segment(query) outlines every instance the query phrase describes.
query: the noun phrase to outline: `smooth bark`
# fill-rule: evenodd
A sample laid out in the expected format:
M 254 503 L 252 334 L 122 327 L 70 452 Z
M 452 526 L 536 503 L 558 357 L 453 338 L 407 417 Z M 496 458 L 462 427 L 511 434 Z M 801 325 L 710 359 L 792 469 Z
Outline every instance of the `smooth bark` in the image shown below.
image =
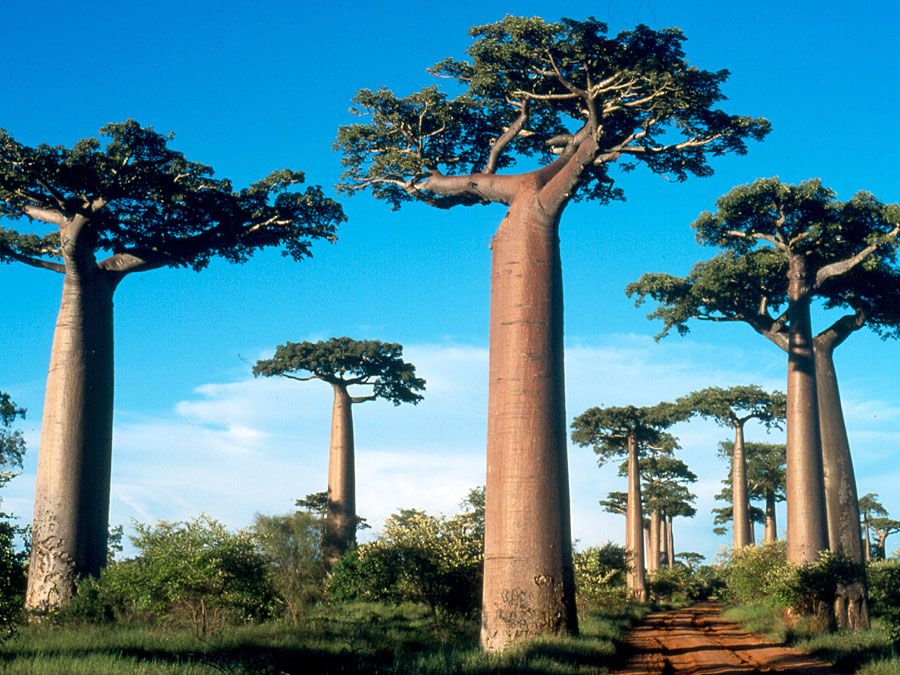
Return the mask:
M 539 185 L 525 182 L 492 240 L 492 269 L 484 579 L 481 643 L 486 650 L 501 650 L 515 642 L 544 633 L 577 633 L 570 524 L 563 367 L 563 303 L 558 231 L 560 209 L 545 212 L 539 198 Z
M 641 499 L 640 475 L 636 443 L 632 435 L 628 437 L 628 447 L 627 470 L 628 474 L 627 519 L 629 530 L 630 549 L 626 549 L 627 567 L 626 583 L 629 600 L 640 603 L 646 603 L 648 599 L 648 589 L 645 568 L 643 514 Z
M 826 504 L 829 539 L 831 550 L 845 555 L 860 566 L 864 563 L 859 515 L 858 495 L 850 448 L 843 415 L 839 389 L 833 358 L 834 347 L 839 343 L 838 336 L 827 333 L 816 338 L 814 352 L 818 392 L 819 416 L 822 444 Z M 835 601 L 835 615 L 838 629 L 867 629 L 870 624 L 867 589 L 864 582 L 838 586 Z
M 647 565 L 648 574 L 653 575 L 658 571 L 661 554 L 661 550 L 662 524 L 661 515 L 658 509 L 652 509 L 650 516 L 650 533 L 648 546 Z
M 119 277 L 97 268 L 91 257 L 74 250 L 74 243 L 64 248 L 66 268 L 61 304 L 53 340 L 44 406 L 38 463 L 31 554 L 25 605 L 27 609 L 41 611 L 56 609 L 66 603 L 74 594 L 76 580 L 87 575 L 97 575 L 106 563 L 110 486 L 114 380 L 113 347 L 113 296 Z
M 666 516 L 666 530 L 667 544 L 666 548 L 667 560 L 667 566 L 670 570 L 673 568 L 675 559 L 674 547 L 673 518 L 672 516 Z
M 787 557 L 789 562 L 796 564 L 812 563 L 817 559 L 819 552 L 828 549 L 828 539 L 816 380 L 810 312 L 810 291 L 812 280 L 808 278 L 805 256 L 790 255 L 789 266 L 788 300 L 789 332 L 787 390 L 787 454 L 786 481 L 787 505 Z
M 766 544 L 774 542 L 777 537 L 776 502 L 775 490 L 767 489 L 765 499 L 765 519 L 764 542 Z
M 354 439 L 352 415 L 352 400 L 345 385 L 341 383 L 333 383 L 334 402 L 330 443 L 328 481 L 328 498 L 323 545 L 323 558 L 330 567 L 355 543 L 356 523 L 355 494 Z
M 736 423 L 735 428 L 735 439 L 733 447 L 732 466 L 733 530 L 733 548 L 738 549 L 745 547 L 753 543 L 749 507 L 749 499 L 746 468 L 746 460 L 743 423 Z

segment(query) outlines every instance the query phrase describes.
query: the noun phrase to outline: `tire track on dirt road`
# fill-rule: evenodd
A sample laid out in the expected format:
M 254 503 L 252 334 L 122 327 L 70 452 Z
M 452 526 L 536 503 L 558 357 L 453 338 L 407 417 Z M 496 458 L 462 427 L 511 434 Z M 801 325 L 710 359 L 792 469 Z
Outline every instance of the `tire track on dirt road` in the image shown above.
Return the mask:
M 841 672 L 796 650 L 787 648 L 764 637 L 747 633 L 737 625 L 724 620 L 719 614 L 721 607 L 712 603 L 704 603 L 687 608 L 649 614 L 641 623 L 630 631 L 626 638 L 626 651 L 630 656 L 621 668 L 610 671 L 611 675 L 645 675 L 679 673 L 689 673 L 695 675 L 736 675 L 750 673 L 785 673 L 795 675 L 823 675 Z

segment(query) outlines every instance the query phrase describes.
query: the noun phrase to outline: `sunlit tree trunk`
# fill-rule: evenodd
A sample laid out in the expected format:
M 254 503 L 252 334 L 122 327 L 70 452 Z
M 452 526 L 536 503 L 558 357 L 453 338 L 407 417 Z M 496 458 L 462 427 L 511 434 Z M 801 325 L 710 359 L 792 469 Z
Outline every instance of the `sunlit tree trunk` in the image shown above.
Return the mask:
M 765 506 L 765 520 L 764 543 L 771 543 L 775 541 L 777 537 L 776 502 L 775 490 L 770 489 L 766 491 Z
M 648 601 L 648 589 L 645 568 L 643 514 L 641 496 L 640 476 L 636 443 L 634 437 L 629 435 L 627 466 L 628 478 L 627 509 L 631 549 L 626 551 L 628 566 L 626 579 L 627 591 L 629 599 L 635 602 L 644 603 Z
M 661 515 L 658 509 L 652 509 L 650 516 L 650 531 L 648 547 L 647 568 L 649 574 L 654 575 L 659 568 L 660 552 L 660 546 L 662 534 L 662 526 Z
M 78 253 L 67 252 L 62 299 L 54 336 L 45 397 L 38 463 L 31 553 L 25 606 L 31 610 L 53 610 L 65 604 L 73 595 L 77 578 L 87 575 L 97 575 L 106 562 L 110 485 L 114 383 L 113 342 L 113 296 L 118 278 L 96 268 L 92 260 L 81 260 Z
M 746 470 L 746 460 L 743 424 L 737 423 L 735 427 L 735 439 L 733 447 L 732 468 L 733 522 L 733 547 L 737 549 L 745 547 L 752 543 L 752 538 Z
M 809 289 L 811 281 L 807 276 L 806 259 L 801 255 L 791 255 L 789 265 L 788 310 L 789 328 L 787 395 L 787 457 L 786 480 L 787 506 L 787 561 L 796 564 L 812 563 L 817 559 L 819 552 L 828 549 L 828 540 L 821 447 L 818 414 L 818 402 L 811 326 Z
M 331 566 L 355 543 L 356 522 L 355 495 L 354 439 L 352 415 L 352 401 L 345 384 L 333 383 L 334 399 L 329 459 L 328 486 L 328 501 L 323 542 L 323 559 Z
M 839 389 L 833 358 L 834 341 L 816 338 L 815 345 L 815 360 L 823 457 L 825 490 L 829 541 L 832 550 L 844 554 L 859 565 L 863 565 L 862 536 L 860 528 L 858 495 L 850 448 L 843 415 Z M 867 592 L 865 583 L 838 586 L 835 604 L 835 611 L 838 628 L 868 628 L 870 624 Z
M 536 198 L 536 188 L 526 187 L 512 205 L 494 237 L 492 266 L 485 553 L 481 644 L 487 650 L 500 650 L 523 639 L 545 633 L 577 633 L 570 525 L 564 389 L 562 280 L 559 254 L 558 213 L 545 214 Z
M 669 515 L 666 518 L 666 530 L 667 544 L 666 548 L 667 560 L 667 566 L 670 570 L 673 568 L 675 559 L 673 525 L 673 517 Z

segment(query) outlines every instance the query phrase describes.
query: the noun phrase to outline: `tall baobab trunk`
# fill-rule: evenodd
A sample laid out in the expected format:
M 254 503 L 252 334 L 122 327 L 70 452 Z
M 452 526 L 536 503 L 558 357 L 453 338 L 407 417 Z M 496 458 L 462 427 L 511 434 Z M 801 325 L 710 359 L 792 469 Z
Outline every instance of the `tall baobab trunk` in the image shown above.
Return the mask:
M 67 252 L 62 299 L 53 341 L 44 406 L 38 463 L 31 551 L 25 608 L 41 611 L 59 608 L 72 598 L 77 578 L 87 575 L 97 575 L 106 563 L 110 485 L 114 385 L 113 340 L 113 296 L 119 277 L 96 268 L 92 260 L 82 261 Z
M 488 650 L 501 650 L 514 642 L 544 633 L 577 633 L 570 524 L 564 388 L 562 283 L 558 235 L 559 213 L 545 215 L 536 199 L 538 185 L 521 190 L 493 239 L 490 333 L 490 357 L 484 576 L 481 645 Z
M 743 424 L 739 423 L 735 425 L 735 439 L 733 447 L 732 466 L 733 530 L 733 548 L 738 549 L 748 546 L 752 543 L 752 536 L 749 506 L 748 488 L 746 470 L 746 460 Z
M 767 489 L 765 500 L 765 519 L 764 542 L 766 544 L 774 542 L 777 537 L 776 502 L 775 490 Z
M 323 541 L 323 557 L 328 565 L 333 565 L 355 542 L 356 522 L 355 493 L 354 442 L 352 415 L 352 400 L 345 385 L 341 383 L 333 383 L 334 399 L 329 459 L 326 523 Z
M 632 435 L 628 437 L 628 457 L 627 462 L 628 480 L 627 503 L 627 519 L 631 548 L 625 551 L 628 565 L 626 579 L 627 592 L 630 600 L 640 603 L 645 603 L 648 599 L 648 589 L 645 568 L 643 514 L 641 499 L 640 477 L 636 443 Z
M 864 520 L 863 524 L 864 536 L 864 554 L 866 563 L 872 559 L 872 550 L 870 529 L 868 519 L 868 512 L 863 515 Z
M 787 391 L 787 457 L 786 480 L 787 506 L 787 557 L 789 562 L 796 564 L 812 563 L 817 559 L 819 552 L 828 549 L 828 539 L 821 446 L 818 415 L 818 401 L 811 326 L 809 289 L 811 285 L 804 255 L 791 255 L 789 265 L 788 306 L 789 330 Z
M 832 550 L 843 554 L 862 567 L 864 561 L 862 549 L 858 497 L 850 447 L 845 425 L 833 357 L 835 340 L 828 340 L 824 334 L 815 340 L 815 359 L 820 429 L 821 433 L 829 542 Z M 838 586 L 834 609 L 838 628 L 868 628 L 870 624 L 866 586 L 862 583 Z
M 667 562 L 669 558 L 669 544 L 668 521 L 665 512 L 661 512 L 660 527 L 660 546 L 659 567 L 667 566 Z
M 669 514 L 666 518 L 666 528 L 667 544 L 666 548 L 667 558 L 667 566 L 670 570 L 673 568 L 675 559 L 674 546 L 673 523 L 673 517 Z
M 647 570 L 649 575 L 654 575 L 659 569 L 661 533 L 662 526 L 661 515 L 658 509 L 652 509 L 650 516 L 650 529 L 647 558 Z

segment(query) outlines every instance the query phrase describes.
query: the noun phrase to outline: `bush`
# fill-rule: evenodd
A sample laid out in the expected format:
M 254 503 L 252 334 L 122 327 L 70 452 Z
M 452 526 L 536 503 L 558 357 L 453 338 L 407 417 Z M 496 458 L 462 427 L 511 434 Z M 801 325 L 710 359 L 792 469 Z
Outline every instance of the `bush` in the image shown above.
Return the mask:
M 322 599 L 326 569 L 321 557 L 321 519 L 307 512 L 296 512 L 292 514 L 276 516 L 257 515 L 253 528 L 253 537 L 265 561 L 267 572 L 285 613 L 291 621 L 297 621 L 309 606 Z
M 23 606 L 26 581 L 27 552 L 22 550 L 16 551 L 14 543 L 15 537 L 21 533 L 21 529 L 6 520 L 0 520 L 0 640 L 8 638 L 14 634 Z M 0 513 L 0 518 L 5 517 Z
M 713 568 L 706 566 L 701 566 L 694 569 L 682 564 L 677 564 L 671 568 L 662 568 L 657 571 L 650 584 L 652 592 L 658 599 L 676 603 L 687 603 L 707 599 L 721 588 L 721 583 Z
M 577 597 L 579 606 L 605 607 L 622 605 L 625 598 L 625 586 L 626 562 L 625 549 L 611 542 L 607 542 L 602 546 L 589 548 L 574 553 L 573 562 Z
M 889 559 L 869 562 L 867 569 L 869 586 L 869 595 L 870 607 L 873 615 L 883 618 L 889 626 L 891 641 L 900 648 L 900 560 Z
M 838 587 L 865 581 L 865 571 L 863 567 L 855 563 L 846 556 L 823 550 L 815 563 L 799 566 L 791 566 L 791 572 L 784 587 L 780 591 L 784 603 L 802 615 L 812 615 L 827 614 L 832 611 Z
M 378 600 L 393 602 L 421 602 L 427 604 L 434 614 L 442 613 L 472 615 L 479 609 L 482 572 L 482 532 L 477 512 L 464 513 L 450 519 L 414 510 L 402 510 L 386 520 L 383 534 L 375 541 L 348 552 L 334 566 L 326 588 L 329 597 L 337 601 Z
M 787 587 L 792 571 L 786 560 L 786 546 L 783 540 L 761 546 L 750 546 L 740 549 L 732 550 L 727 553 L 720 567 L 722 579 L 724 583 L 723 594 L 725 600 L 732 604 L 739 604 L 764 602 L 771 605 L 786 606 Z
M 85 579 L 80 582 L 75 600 L 66 611 L 66 615 L 93 620 L 138 618 L 189 623 L 197 637 L 202 637 L 225 622 L 244 621 L 263 618 L 269 615 L 273 606 L 274 592 L 267 574 L 266 563 L 251 537 L 245 532 L 231 533 L 215 520 L 204 515 L 191 521 L 179 522 L 160 521 L 156 526 L 136 525 L 136 536 L 130 538 L 140 554 L 134 559 L 111 563 L 97 579 Z

